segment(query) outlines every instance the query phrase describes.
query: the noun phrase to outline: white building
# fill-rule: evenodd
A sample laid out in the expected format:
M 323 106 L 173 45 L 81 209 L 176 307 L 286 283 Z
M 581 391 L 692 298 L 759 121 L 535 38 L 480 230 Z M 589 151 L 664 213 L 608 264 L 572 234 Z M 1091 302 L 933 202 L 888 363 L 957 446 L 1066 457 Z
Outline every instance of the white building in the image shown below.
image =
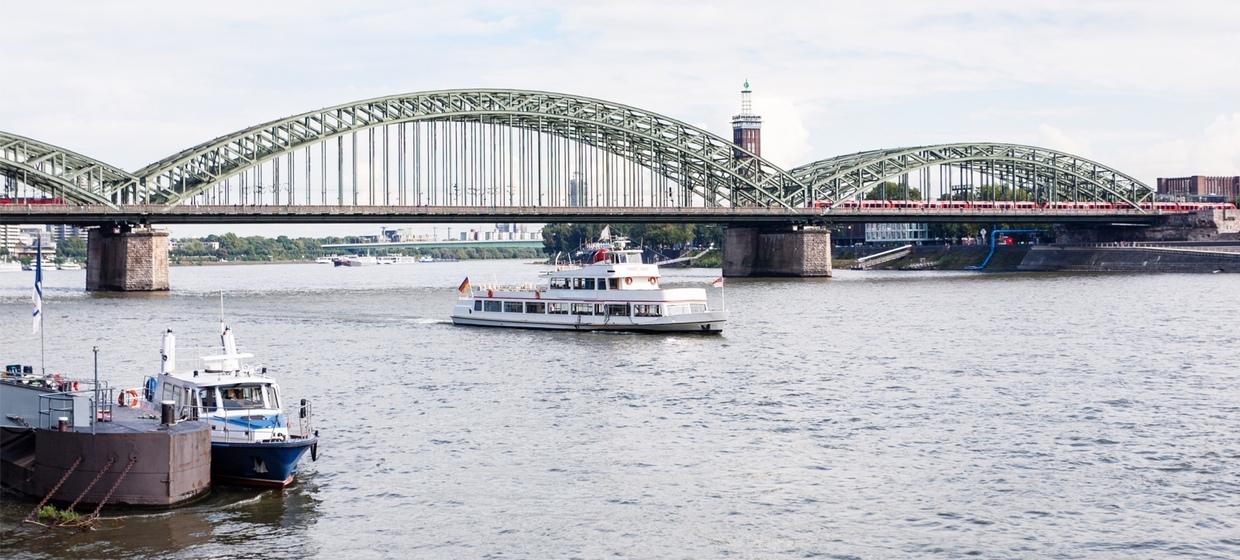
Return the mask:
M 866 223 L 865 228 L 865 242 L 870 243 L 916 243 L 929 241 L 929 228 L 927 223 Z

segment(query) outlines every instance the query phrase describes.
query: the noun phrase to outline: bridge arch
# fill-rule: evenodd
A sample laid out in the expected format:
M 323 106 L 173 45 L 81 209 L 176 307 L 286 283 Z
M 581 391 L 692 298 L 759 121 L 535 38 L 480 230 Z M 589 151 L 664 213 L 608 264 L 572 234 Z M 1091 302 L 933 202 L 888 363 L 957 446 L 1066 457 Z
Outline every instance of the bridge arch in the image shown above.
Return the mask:
M 934 167 L 952 170 L 939 182 L 952 189 L 954 179 L 974 186 L 975 181 L 1020 186 L 1030 196 L 1039 201 L 1069 201 L 1074 200 L 1105 201 L 1135 208 L 1152 197 L 1154 191 L 1142 182 L 1109 166 L 1072 154 L 1034 146 L 1002 143 L 955 143 L 890 149 L 872 150 L 825 159 L 792 169 L 791 174 L 806 185 L 814 200 L 829 200 L 833 206 L 862 196 L 892 179 L 898 179 L 907 184 L 909 175 L 920 172 L 928 180 L 929 170 Z
M 479 89 L 431 91 L 382 97 L 338 105 L 264 123 L 205 142 L 151 164 L 135 172 L 136 182 L 117 186 L 109 192 L 115 201 L 173 205 L 185 203 L 241 174 L 271 161 L 278 167 L 281 156 L 303 151 L 307 178 L 312 174 L 310 148 L 319 144 L 325 160 L 327 142 L 336 138 L 340 158 L 344 158 L 343 138 L 364 131 L 382 128 L 384 147 L 388 148 L 387 130 L 391 125 L 449 123 L 458 125 L 477 124 L 574 141 L 624 159 L 683 187 L 701 206 L 800 206 L 807 191 L 791 174 L 719 136 L 672 118 L 618 103 L 567 94 L 521 90 Z M 354 181 L 355 190 L 357 149 L 353 149 Z M 521 149 L 541 150 L 545 141 Z M 480 165 L 503 165 L 490 158 Z M 402 142 L 408 137 L 403 128 L 398 133 Z M 384 159 L 384 174 L 390 169 Z M 342 186 L 339 201 L 345 198 Z M 505 141 L 512 145 L 511 133 Z
M 44 195 L 61 199 L 73 204 L 100 204 L 113 206 L 106 195 L 115 186 L 133 182 L 135 177 L 121 169 L 63 148 L 0 130 L 0 173 L 8 180 L 3 190 L 13 190 L 17 182 L 34 188 Z M 5 192 L 6 196 L 17 194 Z

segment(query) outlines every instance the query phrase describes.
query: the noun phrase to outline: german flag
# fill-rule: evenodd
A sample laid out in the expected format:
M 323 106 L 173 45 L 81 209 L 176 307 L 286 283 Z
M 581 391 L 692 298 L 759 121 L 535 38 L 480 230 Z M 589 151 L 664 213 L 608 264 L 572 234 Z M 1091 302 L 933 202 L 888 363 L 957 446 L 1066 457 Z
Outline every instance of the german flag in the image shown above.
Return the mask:
M 461 283 L 458 287 L 458 293 L 462 296 L 466 295 L 470 290 L 470 282 L 467 276 Z

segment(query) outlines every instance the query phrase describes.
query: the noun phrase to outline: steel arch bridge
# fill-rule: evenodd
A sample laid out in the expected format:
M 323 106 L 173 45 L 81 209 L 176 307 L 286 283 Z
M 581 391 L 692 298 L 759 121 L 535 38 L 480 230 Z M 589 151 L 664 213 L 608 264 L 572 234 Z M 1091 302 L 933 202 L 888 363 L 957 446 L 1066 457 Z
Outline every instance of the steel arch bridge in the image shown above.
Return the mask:
M 567 176 L 538 176 L 544 168 L 560 168 L 568 175 L 596 165 L 595 174 L 611 174 L 613 179 L 638 177 L 643 171 L 676 186 L 682 202 L 692 200 L 703 206 L 792 206 L 793 193 L 805 190 L 788 172 L 712 133 L 671 118 L 618 103 L 572 95 L 538 91 L 483 89 L 420 92 L 370 99 L 317 110 L 258 125 L 197 145 L 135 171 L 135 181 L 114 183 L 104 194 L 116 201 L 177 205 L 226 186 L 230 179 L 271 162 L 275 167 L 270 186 L 280 186 L 279 160 L 286 156 L 285 178 L 295 176 L 294 165 L 305 161 L 304 182 L 316 180 L 312 162 L 319 164 L 320 204 L 379 203 L 372 180 L 379 175 L 383 181 L 383 203 L 442 203 L 451 193 L 409 192 L 418 180 L 454 180 L 455 198 L 485 199 L 487 190 L 518 190 L 523 203 L 552 202 L 531 200 L 536 193 L 521 188 L 516 182 L 556 183 L 565 192 Z M 357 133 L 366 132 L 364 140 L 370 165 L 359 180 Z M 333 201 L 326 189 L 330 164 L 335 163 L 337 195 Z M 315 199 L 306 192 L 287 192 L 283 203 Z M 573 149 L 559 140 L 574 142 L 594 150 Z M 359 181 L 368 181 L 371 193 L 359 193 Z M 395 135 L 397 162 L 388 161 Z M 516 159 L 537 160 L 537 170 Z M 382 152 L 381 172 L 374 160 L 376 152 Z M 327 154 L 332 139 L 336 139 L 335 154 Z M 352 181 L 345 177 L 344 168 L 349 167 Z M 297 163 L 291 156 L 304 151 Z M 391 185 L 393 174 L 401 184 Z
M 56 146 L 6 132 L 0 131 L 0 171 L 9 181 L 27 184 L 54 198 L 60 198 L 69 203 L 112 205 L 104 193 L 114 185 L 130 183 L 134 180 L 134 176 L 118 168 L 71 151 Z M 15 185 L 6 183 L 5 190 L 11 190 Z
M 1136 209 L 1153 196 L 1153 190 L 1137 179 L 1100 163 L 1068 153 L 1027 145 L 996 143 L 957 143 L 866 151 L 821 160 L 792 169 L 791 174 L 808 187 L 814 200 L 828 202 L 831 207 L 856 199 L 895 178 L 907 186 L 909 174 L 922 174 L 921 185 L 931 184 L 930 169 L 938 166 L 942 175 L 939 182 L 944 195 L 955 189 L 971 187 L 977 184 L 1010 185 L 1024 189 L 1031 199 L 1040 202 L 1071 201 L 1105 201 Z
M 478 89 L 417 92 L 352 102 L 263 123 L 188 148 L 131 173 L 50 144 L 0 131 L 0 171 L 6 178 L 4 197 L 22 183 L 41 195 L 79 207 L 78 214 L 98 207 L 100 219 L 156 209 L 166 217 L 181 212 L 203 220 L 207 212 L 262 221 L 293 214 L 332 221 L 328 208 L 354 208 L 368 215 L 389 207 L 394 214 L 411 214 L 414 208 L 455 208 L 467 214 L 562 216 L 623 215 L 635 209 L 672 218 L 695 209 L 722 216 L 725 212 L 832 219 L 830 210 L 893 180 L 907 187 L 913 175 L 925 191 L 935 184 L 930 170 L 938 168 L 939 198 L 955 196 L 978 185 L 1001 184 L 1035 201 L 1101 201 L 1139 213 L 1153 190 L 1134 178 L 1102 164 L 1067 153 L 1025 145 L 994 143 L 961 143 L 868 151 L 825 159 L 786 171 L 714 134 L 672 118 L 622 104 L 573 95 L 527 90 Z

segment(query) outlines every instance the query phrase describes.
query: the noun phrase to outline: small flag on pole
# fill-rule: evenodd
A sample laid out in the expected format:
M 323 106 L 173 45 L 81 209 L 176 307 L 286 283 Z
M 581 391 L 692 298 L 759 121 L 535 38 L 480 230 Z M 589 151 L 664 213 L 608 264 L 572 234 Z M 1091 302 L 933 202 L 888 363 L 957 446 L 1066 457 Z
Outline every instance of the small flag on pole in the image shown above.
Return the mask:
M 32 316 L 33 320 L 32 333 L 36 334 L 39 332 L 41 320 L 42 296 L 42 272 L 41 263 L 42 259 L 41 242 L 41 235 L 36 237 L 36 251 L 35 278 L 33 292 L 33 311 Z
M 466 294 L 470 291 L 470 282 L 467 276 L 458 287 L 458 293 L 462 296 Z
M 598 237 L 599 241 L 606 241 L 610 240 L 611 236 L 610 225 L 606 225 L 600 232 Z
M 711 282 L 712 287 L 717 288 L 722 288 L 724 283 L 724 278 L 721 276 Z

